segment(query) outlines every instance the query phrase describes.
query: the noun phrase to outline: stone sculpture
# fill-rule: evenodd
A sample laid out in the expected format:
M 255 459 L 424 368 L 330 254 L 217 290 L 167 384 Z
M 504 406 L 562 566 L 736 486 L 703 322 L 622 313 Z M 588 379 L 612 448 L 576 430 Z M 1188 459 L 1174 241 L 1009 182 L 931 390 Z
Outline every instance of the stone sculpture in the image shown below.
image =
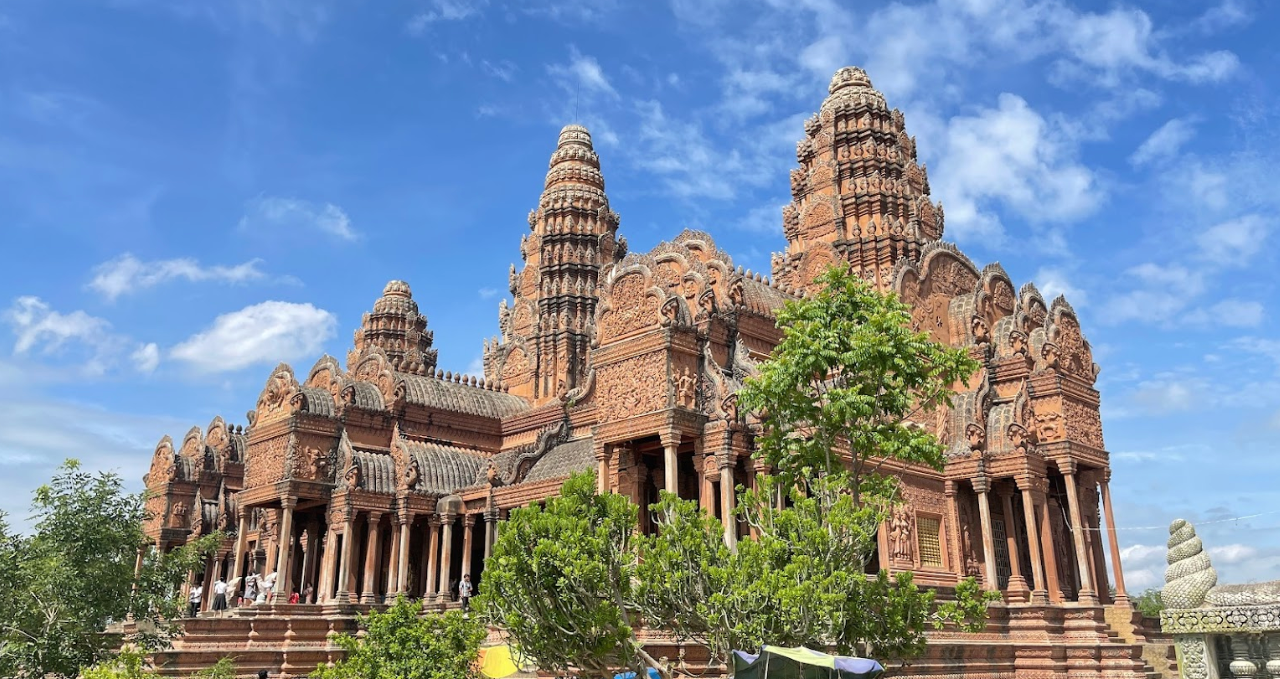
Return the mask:
M 1196 535 L 1194 527 L 1182 518 L 1171 523 L 1167 557 L 1168 566 L 1165 577 L 1166 584 L 1162 591 L 1162 599 L 1167 607 L 1182 609 L 1196 608 L 1203 604 L 1208 593 L 1217 582 L 1217 573 L 1213 568 L 1208 554 L 1204 551 L 1202 541 Z

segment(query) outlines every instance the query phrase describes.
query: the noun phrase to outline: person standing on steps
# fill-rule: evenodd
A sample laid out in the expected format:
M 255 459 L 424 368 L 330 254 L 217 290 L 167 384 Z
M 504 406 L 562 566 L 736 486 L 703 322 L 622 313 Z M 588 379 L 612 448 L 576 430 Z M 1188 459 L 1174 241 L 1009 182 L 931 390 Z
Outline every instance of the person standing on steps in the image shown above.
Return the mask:
M 198 584 L 191 588 L 188 601 L 188 617 L 196 617 L 199 611 L 203 592 L 202 586 Z
M 212 610 L 219 615 L 227 608 L 227 595 L 228 585 L 220 576 L 213 585 L 213 593 L 214 597 L 212 603 Z
M 469 611 L 469 601 L 473 592 L 473 586 L 469 574 L 465 574 L 459 586 L 459 597 L 462 603 L 462 607 L 464 611 Z

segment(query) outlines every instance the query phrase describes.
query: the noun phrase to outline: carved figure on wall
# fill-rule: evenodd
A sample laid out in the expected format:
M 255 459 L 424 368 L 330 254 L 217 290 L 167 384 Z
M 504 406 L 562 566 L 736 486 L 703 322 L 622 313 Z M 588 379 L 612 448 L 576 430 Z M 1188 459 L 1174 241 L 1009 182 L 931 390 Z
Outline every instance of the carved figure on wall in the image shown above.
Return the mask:
M 975 345 L 985 345 L 990 343 L 990 333 L 986 321 L 980 317 L 973 317 L 971 325 L 973 340 Z
M 1028 353 L 1028 338 L 1026 334 L 1018 329 L 1010 331 L 1008 339 L 1012 354 L 1026 358 Z
M 1024 455 L 1034 449 L 1034 442 L 1032 433 L 1024 427 L 1016 423 L 1011 423 L 1007 429 L 1007 436 L 1013 447 L 1015 453 Z
M 355 490 L 361 487 L 362 483 L 362 471 L 358 464 L 353 463 L 347 470 L 344 476 L 348 491 Z
M 677 387 L 677 401 L 680 406 L 691 409 L 694 408 L 696 401 L 696 381 L 689 367 L 686 365 L 676 379 Z
M 328 462 L 327 457 L 317 448 L 308 448 L 304 451 L 307 456 L 311 478 L 315 480 L 327 480 L 328 474 Z
M 909 508 L 905 506 L 899 506 L 894 509 L 890 522 L 890 543 L 893 560 L 903 562 L 911 562 L 914 558 L 914 549 L 912 520 Z
M 1051 342 L 1047 342 L 1042 346 L 1041 355 L 1043 361 L 1041 369 L 1049 369 L 1057 371 L 1060 365 L 1060 352 L 1057 346 Z
M 984 428 L 979 425 L 971 422 L 966 428 L 966 436 L 969 448 L 973 452 L 980 452 L 985 448 L 986 440 L 986 433 Z
M 416 458 L 411 458 L 408 464 L 404 475 L 402 488 L 405 490 L 415 490 L 421 480 L 421 470 L 418 462 Z
M 188 512 L 188 507 L 184 502 L 179 502 L 173 505 L 172 512 L 173 516 L 178 517 L 185 517 Z
M 1062 418 L 1061 414 L 1055 411 L 1049 411 L 1044 413 L 1036 412 L 1034 416 L 1037 428 L 1037 433 L 1036 440 L 1048 442 L 1059 440 L 1063 434 L 1061 423 Z
M 499 303 L 499 324 L 501 334 L 504 340 L 510 337 L 511 329 L 511 311 L 505 298 Z
M 501 481 L 498 467 L 493 461 L 489 461 L 487 466 L 486 475 L 487 482 L 492 487 L 501 485 Z

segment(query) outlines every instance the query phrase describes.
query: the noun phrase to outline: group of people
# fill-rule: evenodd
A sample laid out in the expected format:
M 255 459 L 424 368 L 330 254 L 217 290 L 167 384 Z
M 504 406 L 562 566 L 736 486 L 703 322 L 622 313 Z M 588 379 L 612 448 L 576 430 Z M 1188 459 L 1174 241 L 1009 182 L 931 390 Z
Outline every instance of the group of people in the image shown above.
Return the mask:
M 276 599 L 275 589 L 277 581 L 277 573 L 271 572 L 262 577 L 252 572 L 242 580 L 244 584 L 243 595 L 239 599 L 239 606 L 246 606 L 275 603 Z M 213 600 L 210 608 L 219 615 L 228 608 L 228 600 L 235 601 L 235 595 L 242 578 L 235 578 L 229 583 L 220 577 L 212 585 Z M 469 610 L 470 601 L 474 593 L 474 586 L 468 573 L 452 587 L 461 603 L 464 610 Z M 200 610 L 205 590 L 200 584 L 195 584 L 188 592 L 188 617 L 196 617 Z M 314 588 L 308 583 L 300 594 L 296 589 L 290 595 L 287 600 L 288 604 L 314 603 Z
M 227 609 L 229 601 L 237 601 L 236 594 L 242 581 L 244 586 L 242 594 L 238 599 L 238 606 L 246 606 L 275 603 L 276 595 L 277 573 L 273 572 L 263 575 L 251 572 L 247 577 L 234 579 L 229 583 L 220 577 L 212 584 L 213 599 L 211 609 L 219 614 Z M 188 592 L 188 617 L 196 617 L 200 610 L 205 590 L 202 585 L 196 584 Z M 309 583 L 300 594 L 297 590 L 292 591 L 287 600 L 288 604 L 314 603 L 314 589 Z

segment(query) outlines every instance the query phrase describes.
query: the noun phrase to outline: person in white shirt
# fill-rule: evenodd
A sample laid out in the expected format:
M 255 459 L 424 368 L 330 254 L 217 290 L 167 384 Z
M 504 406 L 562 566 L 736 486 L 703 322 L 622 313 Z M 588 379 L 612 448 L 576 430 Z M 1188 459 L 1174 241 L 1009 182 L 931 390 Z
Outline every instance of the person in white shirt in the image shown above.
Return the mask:
M 216 612 L 220 615 L 222 611 L 227 610 L 227 595 L 228 585 L 220 576 L 213 585 L 213 590 L 214 598 L 212 602 L 212 610 Z
M 469 608 L 469 601 L 473 593 L 473 586 L 469 574 L 463 576 L 463 578 L 459 586 L 459 598 L 461 599 L 463 610 L 468 612 Z
M 255 573 L 251 572 L 245 579 L 244 594 L 241 605 L 253 605 L 258 594 L 258 586 L 259 576 Z
M 188 617 L 196 617 L 199 611 L 203 592 L 202 587 L 197 584 L 190 589 L 188 601 Z
M 274 599 L 275 594 L 274 590 L 277 579 L 277 573 L 273 571 L 264 577 L 262 587 L 262 591 L 266 598 L 266 602 L 271 603 Z

